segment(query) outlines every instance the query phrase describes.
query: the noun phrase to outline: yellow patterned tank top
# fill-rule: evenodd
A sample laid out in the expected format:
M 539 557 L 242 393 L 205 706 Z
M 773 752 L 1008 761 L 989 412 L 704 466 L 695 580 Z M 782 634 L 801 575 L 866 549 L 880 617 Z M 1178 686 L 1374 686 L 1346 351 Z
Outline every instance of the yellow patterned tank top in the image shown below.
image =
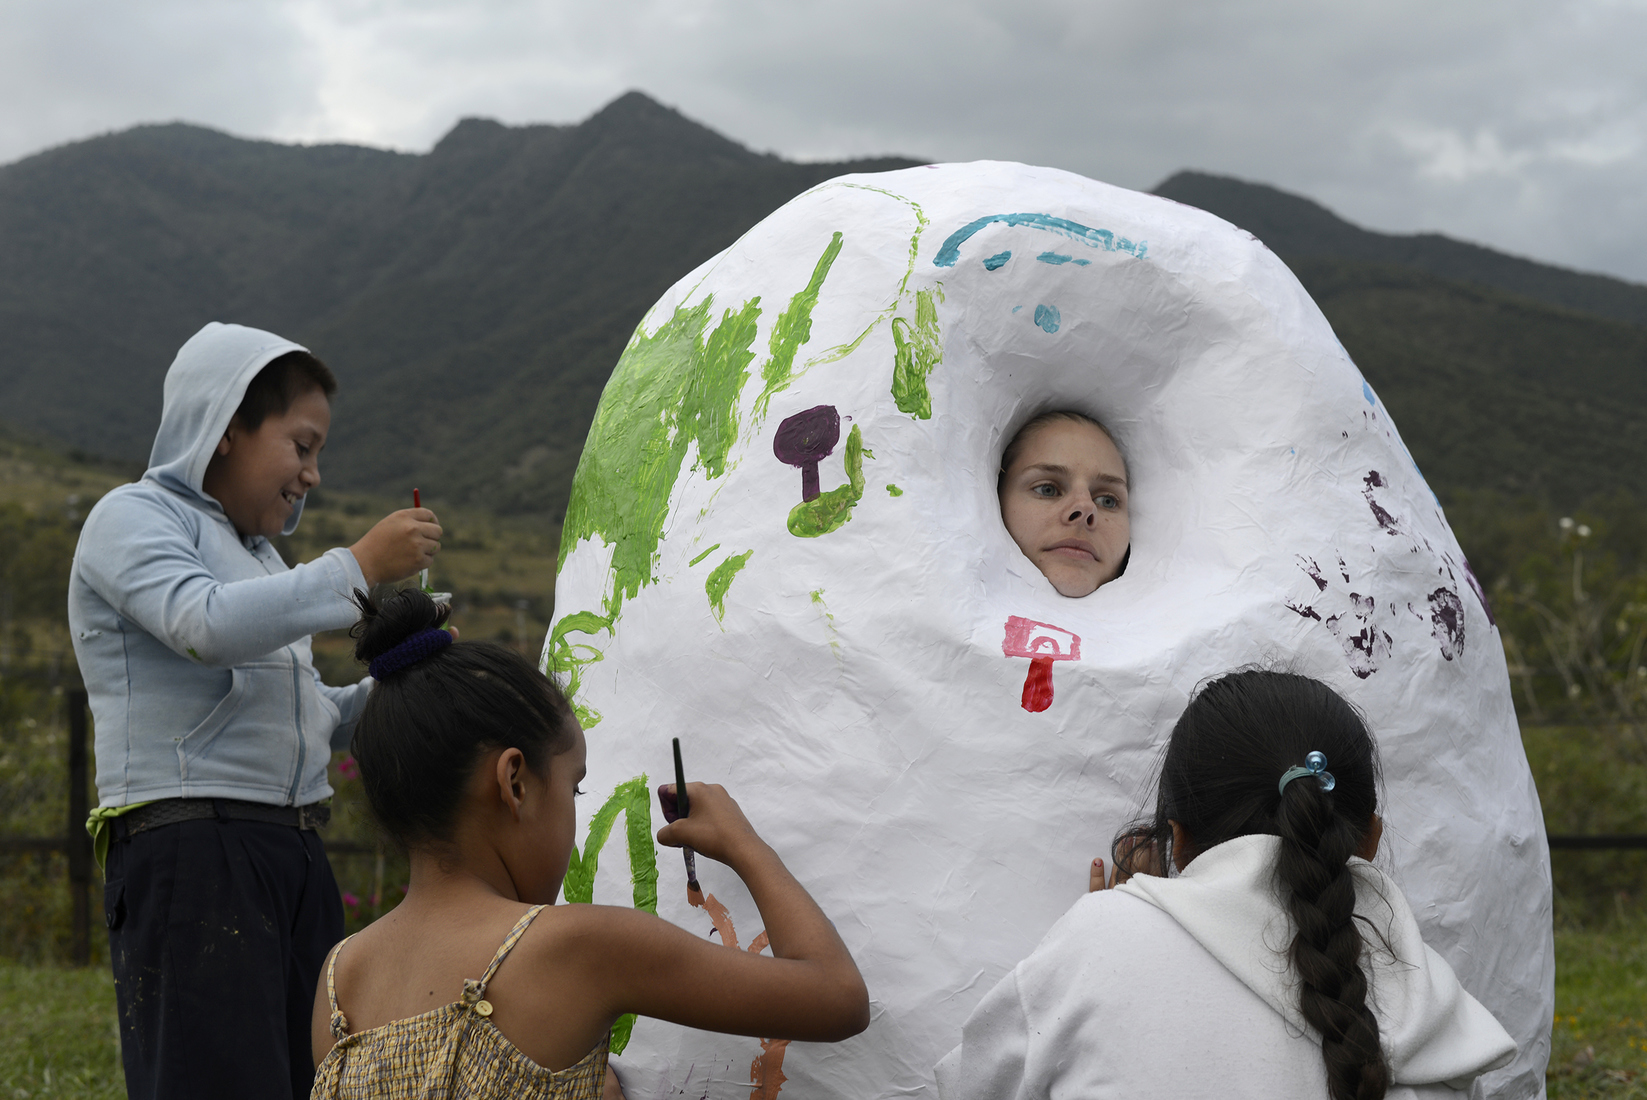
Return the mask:
M 372 1097 L 387 1100 L 419 1100 L 506 1097 L 516 1100 L 599 1100 L 603 1089 L 608 1055 L 608 1038 L 572 1067 L 556 1072 L 536 1064 L 511 1043 L 489 1019 L 493 1008 L 485 998 L 486 989 L 501 964 L 543 906 L 534 906 L 516 923 L 479 980 L 465 979 L 461 999 L 425 1013 L 352 1035 L 338 1006 L 334 981 L 336 957 L 348 940 L 339 943 L 328 960 L 326 977 L 332 1036 L 338 1040 L 317 1069 L 311 1100 Z

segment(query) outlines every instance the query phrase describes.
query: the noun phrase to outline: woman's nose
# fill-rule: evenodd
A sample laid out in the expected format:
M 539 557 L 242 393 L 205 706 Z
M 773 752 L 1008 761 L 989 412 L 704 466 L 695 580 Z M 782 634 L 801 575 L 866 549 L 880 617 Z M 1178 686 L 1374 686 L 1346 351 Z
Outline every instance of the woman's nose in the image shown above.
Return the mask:
M 1082 523 L 1089 527 L 1095 525 L 1096 511 L 1096 503 L 1089 500 L 1080 502 L 1067 516 L 1066 522 L 1075 523 Z

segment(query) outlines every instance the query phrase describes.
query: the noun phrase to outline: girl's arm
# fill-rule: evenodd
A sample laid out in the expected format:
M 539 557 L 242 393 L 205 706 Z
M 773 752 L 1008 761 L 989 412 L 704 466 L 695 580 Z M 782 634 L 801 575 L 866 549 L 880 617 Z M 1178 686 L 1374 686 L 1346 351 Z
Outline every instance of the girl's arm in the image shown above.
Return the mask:
M 745 883 L 760 912 L 774 957 L 727 948 L 642 911 L 578 905 L 573 927 L 559 923 L 580 941 L 573 952 L 585 969 L 583 987 L 594 992 L 611 1018 L 630 1012 L 708 1030 L 763 1037 L 835 1042 L 861 1032 L 869 1023 L 868 993 L 858 969 L 831 923 L 720 786 L 689 784 L 692 814 L 659 830 L 658 841 L 673 848 L 685 845 L 732 868 Z

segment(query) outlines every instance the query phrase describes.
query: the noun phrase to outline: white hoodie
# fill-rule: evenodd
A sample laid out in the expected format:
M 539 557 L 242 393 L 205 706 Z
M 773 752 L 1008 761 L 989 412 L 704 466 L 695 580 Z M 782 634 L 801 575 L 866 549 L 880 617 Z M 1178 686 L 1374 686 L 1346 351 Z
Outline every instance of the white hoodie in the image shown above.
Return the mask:
M 936 1076 L 943 1100 L 993 1100 L 1216 1097 L 1321 1100 L 1327 1088 L 1319 1034 L 1304 1022 L 1286 952 L 1294 931 L 1272 883 L 1280 838 L 1255 834 L 1223 843 L 1197 856 L 1177 878 L 1137 877 L 1117 889 L 1085 895 L 1049 932 L 1037 948 L 984 997 L 963 1028 L 962 1043 L 939 1063 Z M 1391 1100 L 1454 1096 L 1481 1073 L 1509 1062 L 1516 1045 L 1492 1015 L 1460 986 L 1450 966 L 1421 940 L 1414 916 L 1394 883 L 1369 863 L 1353 858 L 1358 914 L 1384 937 L 1382 944 L 1363 927 L 1372 1006 L 1392 1076 Z

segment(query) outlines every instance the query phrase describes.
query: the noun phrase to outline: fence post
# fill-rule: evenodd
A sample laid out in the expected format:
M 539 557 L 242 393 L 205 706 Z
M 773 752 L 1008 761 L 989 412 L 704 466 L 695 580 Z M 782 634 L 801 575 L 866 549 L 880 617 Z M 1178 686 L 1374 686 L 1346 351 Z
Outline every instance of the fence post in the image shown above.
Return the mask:
M 90 892 L 92 855 L 90 838 L 86 832 L 88 771 L 87 720 L 87 693 L 82 687 L 65 692 L 68 715 L 68 814 L 66 844 L 69 883 L 72 902 L 72 963 L 78 967 L 90 963 Z

